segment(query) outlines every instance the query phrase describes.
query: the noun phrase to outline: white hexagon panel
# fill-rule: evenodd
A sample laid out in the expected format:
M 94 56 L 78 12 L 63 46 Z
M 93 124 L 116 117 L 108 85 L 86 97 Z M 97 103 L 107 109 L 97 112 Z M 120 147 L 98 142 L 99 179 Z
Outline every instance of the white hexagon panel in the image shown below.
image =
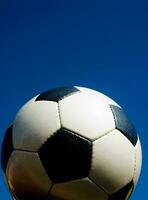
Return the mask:
M 80 92 L 82 93 L 77 93 L 68 97 L 65 98 L 60 101 L 59 100 L 59 104 L 60 118 L 62 127 L 67 128 L 65 129 L 71 130 L 91 140 L 94 140 L 111 131 L 115 129 L 115 124 L 113 114 L 108 104 L 101 99 L 88 93 Z
M 85 179 L 81 179 L 64 183 L 58 184 L 54 184 L 51 190 L 49 195 L 49 199 L 54 199 L 75 200 L 99 200 L 97 199 L 104 200 L 108 200 L 108 194 L 106 193 L 94 183 L 88 178 L 83 178 Z
M 27 104 L 20 109 L 15 118 L 13 126 L 13 145 L 15 149 L 19 149 L 24 150 L 37 152 L 38 150 L 47 139 L 51 136 L 60 128 L 60 124 L 58 110 L 58 105 L 56 102 L 46 101 L 36 101 Z
M 116 102 L 107 96 L 100 92 L 96 91 L 95 90 L 83 87 L 75 87 L 78 89 L 82 92 L 90 94 L 94 96 L 97 96 L 95 97 L 103 100 L 101 101 L 103 101 L 110 105 L 114 105 L 120 107 L 121 108 Z
M 24 199 L 29 199 L 33 198 L 40 199 L 46 197 L 52 185 L 52 183 L 49 178 L 45 170 L 37 153 L 21 151 L 14 150 L 9 159 L 8 164 L 6 170 L 6 174 L 8 178 L 8 182 L 10 189 L 14 195 L 17 194 L 17 198 Z
M 93 142 L 93 148 L 92 163 L 89 177 L 98 185 L 103 188 L 109 194 L 115 193 L 117 191 L 123 187 L 123 186 L 128 184 L 132 179 L 134 174 L 135 164 L 135 152 L 134 148 L 132 144 L 120 131 L 116 130 L 115 130 L 104 136 L 102 137 Z

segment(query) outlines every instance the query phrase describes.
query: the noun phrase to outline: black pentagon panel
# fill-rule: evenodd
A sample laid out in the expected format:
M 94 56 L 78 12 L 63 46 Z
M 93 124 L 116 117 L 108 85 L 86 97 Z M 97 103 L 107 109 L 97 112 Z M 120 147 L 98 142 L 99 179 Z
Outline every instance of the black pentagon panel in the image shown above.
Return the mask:
M 56 132 L 53 136 L 46 141 L 39 151 L 39 155 L 42 162 L 51 180 L 55 183 L 60 183 L 82 178 L 87 177 L 89 173 L 91 163 L 92 149 L 92 142 L 67 130 L 61 128 L 60 130 Z
M 110 195 L 108 200 L 128 200 L 131 195 L 134 188 L 134 184 L 132 180 L 130 183 L 129 183 L 124 187 L 117 192 L 111 195 Z
M 13 150 L 12 136 L 12 132 L 13 126 L 10 126 L 6 131 L 5 135 L 4 136 L 3 142 L 2 143 L 1 158 L 1 163 L 3 171 L 6 171 L 7 163 L 11 154 Z
M 53 101 L 57 102 L 62 99 L 73 94 L 74 93 L 79 92 L 81 91 L 74 87 L 59 87 L 61 88 L 57 88 L 50 90 L 49 90 L 41 94 L 37 97 L 35 101 L 41 101 L 45 100 L 49 101 Z
M 136 145 L 138 138 L 137 132 L 136 131 L 132 123 L 128 118 L 122 109 L 114 105 L 110 105 L 110 107 L 113 113 L 115 121 L 116 128 L 122 132 L 130 141 L 134 146 Z

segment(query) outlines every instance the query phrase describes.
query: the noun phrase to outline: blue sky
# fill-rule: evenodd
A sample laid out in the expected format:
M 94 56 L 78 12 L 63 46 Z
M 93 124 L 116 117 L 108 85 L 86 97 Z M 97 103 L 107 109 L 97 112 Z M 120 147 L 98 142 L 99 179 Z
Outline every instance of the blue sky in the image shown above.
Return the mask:
M 147 93 L 148 80 L 148 2 L 143 0 L 136 1 L 128 0 L 121 1 L 113 0 L 106 0 L 102 1 L 96 0 L 70 0 L 45 0 L 41 1 L 29 0 L 24 1 L 14 0 L 0 0 L 0 89 L 1 93 L 0 104 L 0 137 L 0 142 L 7 126 L 19 108 L 28 100 L 37 94 L 49 88 L 68 85 L 78 85 L 88 87 L 102 92 L 111 97 L 121 105 L 133 121 L 141 139 L 143 152 L 143 164 L 141 176 L 135 191 L 132 196 L 131 200 L 143 199 L 147 199 L 148 161 L 147 157 L 148 145 L 148 134 L 147 118 L 148 108 L 147 104 L 148 100 L 148 91 Z M 11 200 L 4 183 L 2 173 L 0 174 L 0 199 Z

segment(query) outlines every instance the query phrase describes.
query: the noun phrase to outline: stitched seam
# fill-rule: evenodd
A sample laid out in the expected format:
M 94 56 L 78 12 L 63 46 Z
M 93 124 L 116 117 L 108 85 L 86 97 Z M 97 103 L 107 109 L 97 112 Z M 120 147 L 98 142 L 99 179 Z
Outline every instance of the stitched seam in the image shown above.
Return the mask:
M 90 180 L 98 187 L 103 191 L 105 192 L 105 194 L 109 195 L 105 189 L 99 185 L 93 180 L 89 177 L 88 176 L 89 180 Z
M 113 133 L 111 132 L 118 129 L 113 128 L 112 130 L 111 128 L 111 130 L 107 132 L 102 135 L 99 136 L 92 140 L 92 142 L 94 142 L 99 139 L 107 135 Z
M 136 159 L 137 157 L 135 149 L 134 150 L 134 166 L 133 179 L 136 179 L 136 167 L 137 169 Z
M 57 118 L 59 118 L 60 128 L 62 128 L 62 123 L 60 110 L 60 106 L 58 102 L 57 101 L 58 107 L 58 113 L 59 117 Z
M 76 93 L 80 93 L 82 91 L 75 91 L 71 92 L 71 93 L 64 96 L 58 100 L 58 102 L 66 98 L 67 97 L 69 97 Z
M 51 196 L 51 191 L 54 185 L 54 183 L 52 183 L 51 187 L 50 187 L 46 196 L 46 198 L 50 198 Z
M 29 150 L 16 148 L 12 151 L 18 151 L 30 153 L 38 153 L 38 150 L 34 150 L 33 152 L 33 150 Z M 44 144 L 44 143 L 43 142 L 43 144 Z
M 83 139 L 90 141 L 89 139 L 75 132 L 63 127 L 63 129 L 69 132 L 73 135 L 75 135 L 80 138 Z
M 92 143 L 93 141 L 91 139 L 84 136 L 76 132 L 66 128 L 62 126 L 61 129 L 65 130 L 69 132 L 73 135 L 75 135 L 80 138 L 88 141 Z

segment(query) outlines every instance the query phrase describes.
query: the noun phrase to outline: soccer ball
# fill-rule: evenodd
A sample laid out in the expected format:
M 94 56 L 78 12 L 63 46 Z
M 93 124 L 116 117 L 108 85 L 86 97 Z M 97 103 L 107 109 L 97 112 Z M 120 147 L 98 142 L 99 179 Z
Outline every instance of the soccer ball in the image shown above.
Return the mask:
M 24 200 L 119 200 L 128 199 L 136 184 L 141 171 L 141 147 L 138 135 L 133 125 L 120 106 L 108 97 L 96 91 L 87 88 L 79 87 L 63 87 L 47 91 L 35 97 L 25 104 L 18 112 L 12 123 L 6 131 L 2 145 L 2 156 L 1 163 L 10 191 L 15 199 Z

